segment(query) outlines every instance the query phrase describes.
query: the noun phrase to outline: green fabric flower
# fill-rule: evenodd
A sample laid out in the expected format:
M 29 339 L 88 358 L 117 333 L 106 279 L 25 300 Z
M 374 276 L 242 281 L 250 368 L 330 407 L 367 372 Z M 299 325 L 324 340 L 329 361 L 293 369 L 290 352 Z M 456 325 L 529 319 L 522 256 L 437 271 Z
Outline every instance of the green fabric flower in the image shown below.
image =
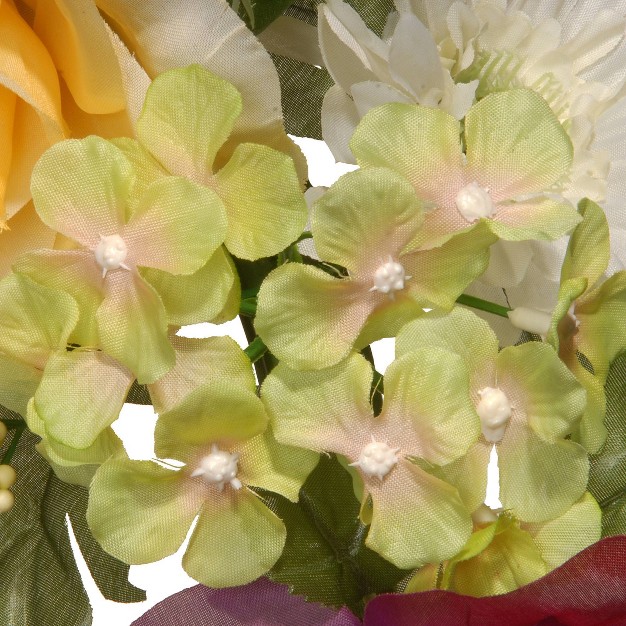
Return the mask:
M 306 206 L 293 161 L 283 153 L 265 146 L 247 143 L 239 144 L 226 164 L 220 156 L 220 149 L 227 140 L 242 109 L 241 95 L 231 84 L 197 65 L 172 70 L 157 76 L 148 89 L 143 109 L 137 124 L 137 138 L 168 172 L 186 178 L 214 191 L 223 202 L 228 220 L 225 244 L 229 251 L 239 258 L 251 260 L 274 255 L 283 250 L 300 235 L 306 223 Z
M 406 177 L 429 208 L 419 242 L 425 246 L 441 245 L 456 233 L 471 230 L 477 222 L 483 222 L 501 239 L 516 241 L 532 239 L 554 240 L 570 230 L 581 220 L 576 211 L 567 201 L 548 197 L 570 171 L 573 151 L 571 141 L 546 102 L 531 90 L 516 89 L 488 95 L 470 109 L 465 118 L 462 138 L 460 122 L 442 110 L 401 103 L 386 104 L 370 111 L 361 121 L 350 143 L 351 149 L 361 167 L 380 166 L 390 167 Z
M 293 371 L 281 363 L 269 374 L 262 387 L 261 396 L 269 410 L 275 435 L 281 443 L 322 452 L 334 452 L 344 456 L 354 471 L 360 484 L 355 491 L 363 494 L 363 504 L 372 499 L 371 522 L 365 544 L 399 567 L 410 568 L 450 558 L 463 546 L 471 531 L 470 517 L 455 488 L 421 468 L 424 463 L 446 464 L 463 455 L 479 436 L 479 421 L 469 400 L 468 377 L 460 356 L 443 350 L 429 349 L 416 351 L 395 361 L 386 371 L 384 404 L 380 415 L 375 417 L 369 400 L 373 373 L 370 364 L 360 355 L 354 354 L 336 366 L 318 371 Z
M 43 155 L 33 171 L 32 194 L 36 209 L 43 222 L 75 243 L 73 249 L 37 251 L 28 255 L 15 267 L 41 282 L 68 291 L 79 304 L 81 315 L 72 340 L 84 346 L 98 346 L 132 371 L 141 383 L 152 383 L 174 366 L 174 352 L 167 339 L 168 318 L 163 303 L 154 288 L 143 279 L 137 268 L 149 267 L 175 274 L 192 274 L 205 265 L 222 243 L 226 232 L 226 220 L 221 202 L 214 192 L 183 178 L 168 176 L 147 184 L 134 170 L 131 163 L 119 148 L 101 138 L 89 137 L 83 140 L 69 140 L 55 145 Z
M 626 272 L 620 271 L 603 281 L 602 277 L 609 263 L 609 228 L 604 213 L 598 205 L 589 200 L 583 200 L 579 207 L 583 220 L 572 235 L 563 265 L 557 305 L 553 311 L 547 339 L 558 351 L 559 355 L 587 391 L 587 407 L 575 438 L 591 453 L 597 452 L 602 446 L 607 436 L 604 420 L 606 405 L 604 388 L 610 365 L 617 356 L 626 349 Z M 581 361 L 580 353 L 587 359 L 587 368 Z
M 446 316 L 431 314 L 407 324 L 399 334 L 396 343 L 397 355 L 403 356 L 426 347 L 451 350 L 462 356 L 469 372 L 471 397 L 481 422 L 483 436 L 461 459 L 434 471 L 457 486 L 467 507 L 472 511 L 483 503 L 486 495 L 487 467 L 492 446 L 496 443 L 500 473 L 500 501 L 513 515 L 528 522 L 543 522 L 563 514 L 585 492 L 589 466 L 587 454 L 583 447 L 565 438 L 576 429 L 585 407 L 585 391 L 549 345 L 533 342 L 506 348 L 498 353 L 498 340 L 488 324 L 468 310 L 457 308 Z
M 301 264 L 286 264 L 273 271 L 262 284 L 259 294 L 255 328 L 273 353 L 294 368 L 315 369 L 331 366 L 344 358 L 355 345 L 362 346 L 376 339 L 394 335 L 407 320 L 422 314 L 422 307 L 451 308 L 466 286 L 486 269 L 489 256 L 487 247 L 496 240 L 484 225 L 479 225 L 473 232 L 459 236 L 439 248 L 416 250 L 415 241 L 419 238 L 424 217 L 421 204 L 410 184 L 399 175 L 387 168 L 371 168 L 346 174 L 313 205 L 311 229 L 317 252 L 324 263 L 346 268 L 348 276 L 339 279 L 318 268 Z
M 508 593 L 539 578 L 558 567 L 581 551 L 601 538 L 601 509 L 590 493 L 586 493 L 558 518 L 540 523 L 526 523 L 515 518 L 506 512 L 493 511 L 484 506 L 474 513 L 474 532 L 462 550 L 444 565 L 438 588 L 451 590 L 461 594 L 481 597 Z M 437 587 L 438 564 L 432 564 L 417 572 L 407 584 L 406 592 L 425 591 Z
M 121 457 L 111 459 L 98 469 L 91 485 L 87 517 L 92 532 L 104 549 L 127 564 L 150 563 L 176 552 L 184 540 L 194 519 L 198 517 L 183 559 L 183 567 L 191 577 L 208 586 L 223 587 L 245 584 L 266 573 L 280 556 L 287 535 L 283 523 L 250 487 L 270 489 L 296 502 L 300 486 L 318 461 L 318 455 L 278 444 L 267 429 L 268 417 L 256 393 L 256 384 L 250 365 L 244 372 L 237 359 L 230 363 L 222 361 L 228 374 L 195 389 L 173 408 L 159 415 L 155 435 L 156 457 L 184 462 L 183 468 L 174 470 L 154 461 L 134 461 Z

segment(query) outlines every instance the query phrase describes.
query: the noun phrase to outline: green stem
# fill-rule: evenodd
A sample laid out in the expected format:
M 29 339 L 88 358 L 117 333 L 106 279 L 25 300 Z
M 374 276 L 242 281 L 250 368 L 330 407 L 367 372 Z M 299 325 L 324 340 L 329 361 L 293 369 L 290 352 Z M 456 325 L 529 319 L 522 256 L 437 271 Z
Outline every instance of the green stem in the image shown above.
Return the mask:
M 257 336 L 248 346 L 244 351 L 250 360 L 254 364 L 265 355 L 267 351 L 267 346 L 263 342 L 260 337 Z
M 304 231 L 300 236 L 295 242 L 296 244 L 304 240 L 313 238 L 313 235 L 311 231 Z
M 19 440 L 26 427 L 24 423 L 20 424 L 22 425 L 16 427 L 13 437 L 3 457 L 0 461 L 0 465 L 4 465 L 10 463 L 19 443 Z
M 508 319 L 508 313 L 512 309 L 469 295 L 463 294 L 456 299 L 457 303 L 500 316 Z
M 24 426 L 24 421 L 22 420 L 8 419 L 1 419 L 0 417 L 0 421 L 4 423 L 5 425 L 9 430 L 19 428 Z
M 250 298 L 243 299 L 240 304 L 240 315 L 248 317 L 253 317 L 256 315 L 257 305 L 257 301 L 256 297 L 248 297 Z

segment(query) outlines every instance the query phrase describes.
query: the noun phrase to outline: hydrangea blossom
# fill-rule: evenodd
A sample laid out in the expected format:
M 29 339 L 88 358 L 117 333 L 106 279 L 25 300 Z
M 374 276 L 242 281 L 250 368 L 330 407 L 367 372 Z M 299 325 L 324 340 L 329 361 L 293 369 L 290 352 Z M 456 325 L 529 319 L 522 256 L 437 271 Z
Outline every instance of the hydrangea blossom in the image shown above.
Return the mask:
M 287 264 L 276 269 L 265 280 L 259 292 L 255 328 L 274 354 L 296 368 L 313 369 L 329 366 L 344 358 L 354 345 L 367 345 L 371 340 L 394 335 L 406 320 L 421 314 L 424 306 L 449 309 L 468 283 L 485 270 L 488 260 L 487 247 L 496 239 L 482 224 L 472 232 L 458 237 L 439 248 L 416 250 L 415 241 L 420 238 L 423 218 L 422 206 L 409 183 L 390 169 L 372 168 L 348 173 L 333 185 L 313 206 L 311 227 L 316 250 L 323 262 L 346 268 L 348 276 L 336 277 L 318 268 L 302 264 Z
M 375 417 L 369 400 L 373 374 L 370 364 L 360 355 L 354 354 L 338 365 L 324 370 L 303 372 L 289 369 L 282 362 L 272 371 L 262 386 L 261 395 L 269 410 L 275 435 L 281 443 L 319 451 L 340 453 L 358 473 L 364 504 L 370 495 L 373 506 L 366 544 L 399 567 L 408 568 L 449 558 L 465 543 L 471 531 L 470 517 L 455 488 L 421 468 L 423 463 L 446 464 L 461 456 L 479 435 L 479 421 L 469 400 L 468 379 L 459 356 L 439 349 L 418 350 L 395 361 L 386 371 L 384 403 L 381 414 Z
M 397 337 L 397 354 L 401 356 L 426 347 L 451 349 L 462 356 L 469 372 L 471 398 L 481 422 L 483 436 L 463 458 L 438 470 L 444 478 L 458 486 L 465 503 L 472 511 L 482 504 L 486 495 L 487 468 L 491 449 L 496 443 L 500 475 L 500 501 L 513 515 L 528 522 L 543 522 L 563 514 L 585 491 L 588 476 L 589 464 L 587 453 L 582 446 L 566 439 L 577 428 L 585 406 L 585 392 L 550 346 L 534 342 L 506 348 L 499 352 L 497 338 L 486 322 L 467 310 L 457 308 L 446 316 L 431 314 L 406 325 Z

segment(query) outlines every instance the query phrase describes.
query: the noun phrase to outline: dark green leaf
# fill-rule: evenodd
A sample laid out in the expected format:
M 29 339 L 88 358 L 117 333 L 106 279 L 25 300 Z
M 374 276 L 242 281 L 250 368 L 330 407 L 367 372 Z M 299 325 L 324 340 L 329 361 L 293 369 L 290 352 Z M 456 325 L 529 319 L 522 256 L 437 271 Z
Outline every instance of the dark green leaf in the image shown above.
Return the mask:
M 261 32 L 270 24 L 281 15 L 282 15 L 292 2 L 292 0 L 228 0 L 231 6 L 254 33 L 257 34 Z
M 0 564 L 1 569 L 0 608 L 1 623 L 13 626 L 86 626 L 92 623 L 91 607 L 75 562 L 69 538 L 65 515 L 69 512 L 82 552 L 103 594 L 110 599 L 126 602 L 144 600 L 146 594 L 127 583 L 128 567 L 106 555 L 87 533 L 85 517 L 87 490 L 81 487 L 66 484 L 57 479 L 47 463 L 35 450 L 36 437 L 26 430 L 22 436 L 12 461 L 18 476 L 14 489 L 15 505 L 11 511 L 0 515 Z M 3 447 L 10 445 L 10 436 Z
M 276 581 L 289 584 L 292 592 L 305 596 L 310 600 L 337 607 L 346 605 L 358 615 L 362 615 L 365 602 L 370 595 L 392 591 L 407 574 L 364 546 L 367 529 L 358 519 L 360 504 L 354 495 L 351 477 L 334 457 L 322 456 L 320 462 L 302 487 L 297 505 L 277 495 L 268 493 L 263 494 L 270 507 L 283 519 L 287 528 L 287 541 L 283 554 L 268 576 Z

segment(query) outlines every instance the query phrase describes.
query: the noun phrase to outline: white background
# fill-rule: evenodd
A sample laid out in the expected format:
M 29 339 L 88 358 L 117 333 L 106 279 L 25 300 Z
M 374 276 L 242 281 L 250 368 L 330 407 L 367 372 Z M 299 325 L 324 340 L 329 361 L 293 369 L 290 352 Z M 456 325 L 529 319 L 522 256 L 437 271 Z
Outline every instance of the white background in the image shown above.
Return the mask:
M 77 563 L 94 610 L 94 626 L 128 626 L 156 603 L 178 591 L 196 584 L 183 570 L 180 563 L 186 547 L 186 541 L 177 554 L 153 564 L 130 567 L 130 583 L 147 591 L 147 598 L 145 602 L 126 605 L 110 602 L 103 598 L 93 580 L 75 542 L 73 542 Z M 153 457 L 153 434 L 156 418 L 150 406 L 125 405 L 119 420 L 112 426 L 123 441 L 130 457 L 136 459 L 149 459 Z M 309 163 L 309 175 L 312 186 L 329 186 L 341 175 L 354 167 L 337 164 L 323 142 L 309 139 L 294 138 L 304 151 Z M 205 324 L 184 328 L 180 334 L 187 336 L 202 337 L 229 334 L 244 348 L 248 345 L 238 319 L 220 326 Z M 393 339 L 383 339 L 372 346 L 377 369 L 382 373 L 393 359 L 394 343 Z M 488 496 L 488 504 L 495 508 L 499 506 L 498 497 L 497 467 L 495 462 L 490 465 Z

